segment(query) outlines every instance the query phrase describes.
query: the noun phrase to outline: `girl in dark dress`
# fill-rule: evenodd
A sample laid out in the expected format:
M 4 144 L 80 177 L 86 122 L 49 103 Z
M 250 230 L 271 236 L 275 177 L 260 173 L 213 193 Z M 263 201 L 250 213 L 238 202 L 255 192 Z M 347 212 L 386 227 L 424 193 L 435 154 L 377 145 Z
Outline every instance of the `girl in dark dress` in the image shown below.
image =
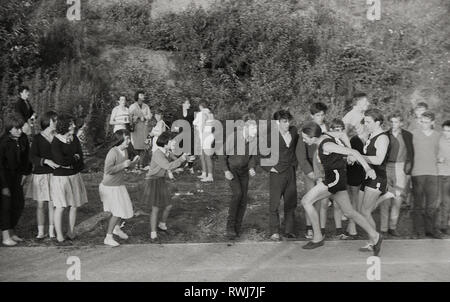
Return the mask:
M 0 139 L 0 168 L 1 200 L 1 220 L 2 239 L 3 245 L 12 246 L 24 240 L 15 234 L 15 229 L 22 214 L 24 207 L 23 183 L 26 175 L 31 174 L 31 165 L 28 159 L 29 151 L 29 142 L 27 136 L 22 132 L 23 120 L 17 116 L 12 116 L 6 119 L 5 124 L 5 133 Z

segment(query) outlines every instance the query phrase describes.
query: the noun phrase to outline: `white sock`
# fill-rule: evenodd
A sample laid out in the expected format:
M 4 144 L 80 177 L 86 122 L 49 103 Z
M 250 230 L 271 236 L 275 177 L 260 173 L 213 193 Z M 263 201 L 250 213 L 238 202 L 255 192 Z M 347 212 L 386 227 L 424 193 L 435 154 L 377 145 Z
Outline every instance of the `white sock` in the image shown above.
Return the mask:
M 153 239 L 157 238 L 157 232 L 153 232 L 153 230 L 150 235 L 151 237 L 151 239 Z
M 55 236 L 54 229 L 54 225 L 49 225 L 49 235 L 50 237 L 54 237 Z
M 120 231 L 121 230 L 119 225 L 115 225 L 114 230 L 116 231 Z
M 38 236 L 43 236 L 44 234 L 44 225 L 38 225 Z
M 106 238 L 109 239 L 113 239 L 113 235 L 111 234 L 106 234 Z

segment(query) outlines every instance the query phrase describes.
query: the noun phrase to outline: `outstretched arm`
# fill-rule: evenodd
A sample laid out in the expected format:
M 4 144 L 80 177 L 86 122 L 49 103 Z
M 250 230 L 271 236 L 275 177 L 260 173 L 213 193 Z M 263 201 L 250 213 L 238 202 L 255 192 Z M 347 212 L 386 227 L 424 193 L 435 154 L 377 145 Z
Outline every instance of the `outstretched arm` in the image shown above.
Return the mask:
M 362 166 L 366 172 L 367 172 L 372 169 L 364 158 L 357 150 L 341 146 L 334 143 L 328 142 L 323 145 L 323 147 L 324 151 L 328 153 L 336 153 L 346 155 L 350 155 L 354 157 Z

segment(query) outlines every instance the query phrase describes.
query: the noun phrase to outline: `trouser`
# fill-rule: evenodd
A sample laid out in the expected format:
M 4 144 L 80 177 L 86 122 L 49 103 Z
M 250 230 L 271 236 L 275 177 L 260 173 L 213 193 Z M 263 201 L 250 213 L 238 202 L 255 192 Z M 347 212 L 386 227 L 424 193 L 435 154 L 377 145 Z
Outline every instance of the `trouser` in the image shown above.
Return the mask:
M 448 228 L 449 224 L 450 199 L 450 176 L 439 176 L 438 178 L 440 198 L 439 197 L 440 204 L 438 208 L 436 223 L 438 228 L 443 230 Z
M 0 226 L 2 231 L 13 229 L 16 227 L 21 216 L 24 208 L 24 196 L 23 189 L 21 185 L 21 175 L 14 175 L 8 174 L 8 187 L 11 196 L 1 195 L 1 219 Z
M 233 179 L 229 182 L 232 191 L 232 195 L 229 207 L 227 223 L 227 231 L 235 232 L 240 233 L 243 218 L 246 210 L 248 199 L 248 195 L 249 173 L 247 168 L 243 170 L 230 170 L 233 175 Z
M 438 202 L 438 177 L 433 175 L 412 176 L 413 194 L 414 199 L 413 202 L 412 214 L 413 220 L 413 231 L 417 234 L 422 234 L 425 229 L 425 233 L 432 233 L 435 231 L 436 213 Z
M 394 194 L 394 199 L 388 199 L 381 203 L 380 208 L 380 230 L 385 233 L 389 229 L 395 230 L 396 228 L 400 212 L 401 203 L 404 197 L 404 193 L 407 181 L 407 177 L 404 171 L 404 162 L 397 162 L 393 163 L 389 162 L 386 167 L 386 171 L 388 184 L 388 191 Z
M 280 200 L 283 196 L 284 202 L 284 211 L 285 233 L 293 233 L 294 229 L 295 215 L 295 211 L 297 204 L 297 195 L 296 180 L 295 167 L 290 167 L 281 173 L 270 172 L 269 183 L 270 196 L 269 215 L 269 225 L 271 234 L 280 233 L 280 227 L 279 210 Z

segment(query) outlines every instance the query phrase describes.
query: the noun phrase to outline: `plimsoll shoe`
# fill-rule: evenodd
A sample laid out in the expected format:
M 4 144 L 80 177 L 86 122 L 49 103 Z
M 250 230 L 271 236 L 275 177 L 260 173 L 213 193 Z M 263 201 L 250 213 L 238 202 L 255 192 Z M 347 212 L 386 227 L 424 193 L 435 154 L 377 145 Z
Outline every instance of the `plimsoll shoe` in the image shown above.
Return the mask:
M 2 241 L 2 243 L 3 245 L 8 246 L 13 246 L 17 245 L 17 242 L 9 238 Z
M 114 227 L 113 234 L 118 236 L 120 238 L 125 240 L 129 238 L 130 237 L 119 228 L 117 226 L 115 229 Z
M 116 247 L 120 245 L 117 241 L 113 240 L 115 239 L 111 237 L 106 237 L 104 240 L 104 244 L 109 246 Z
M 367 243 L 366 245 L 360 248 L 359 247 L 359 251 L 364 252 L 372 252 L 373 250 L 373 245 L 371 243 Z M 380 235 L 381 237 L 381 234 Z
M 313 237 L 313 231 L 311 230 L 307 230 L 306 235 L 305 233 L 305 238 L 308 239 L 312 239 Z
M 383 239 L 383 235 L 381 234 L 379 234 L 379 236 L 378 240 L 374 246 L 373 244 L 373 252 L 374 256 L 378 256 L 381 250 L 381 246 Z
M 323 237 L 321 241 L 317 242 L 310 241 L 301 248 L 305 249 L 314 249 L 324 245 L 325 239 L 325 237 Z

